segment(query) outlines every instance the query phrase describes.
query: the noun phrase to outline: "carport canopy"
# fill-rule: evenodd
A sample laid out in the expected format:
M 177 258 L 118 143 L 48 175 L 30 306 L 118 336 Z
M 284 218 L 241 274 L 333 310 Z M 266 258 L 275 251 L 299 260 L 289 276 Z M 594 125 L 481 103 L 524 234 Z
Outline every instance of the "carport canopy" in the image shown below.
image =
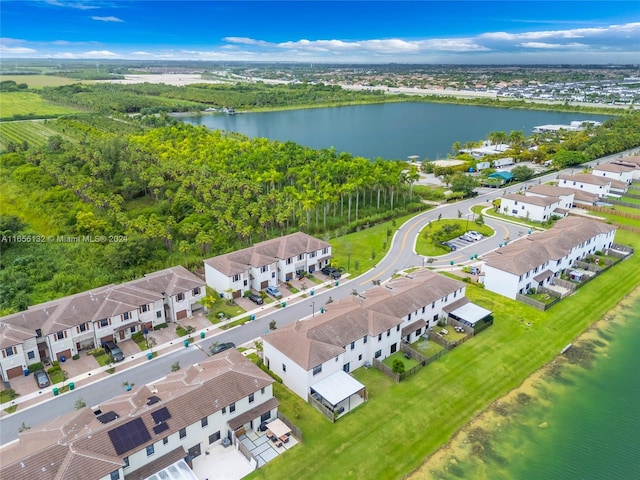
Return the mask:
M 492 312 L 471 302 L 469 302 L 448 313 L 455 319 L 463 322 L 473 327 L 474 325 L 492 314 Z
M 317 393 L 333 406 L 335 406 L 344 400 L 366 388 L 365 386 L 349 375 L 345 372 L 341 370 L 311 386 L 311 391 Z

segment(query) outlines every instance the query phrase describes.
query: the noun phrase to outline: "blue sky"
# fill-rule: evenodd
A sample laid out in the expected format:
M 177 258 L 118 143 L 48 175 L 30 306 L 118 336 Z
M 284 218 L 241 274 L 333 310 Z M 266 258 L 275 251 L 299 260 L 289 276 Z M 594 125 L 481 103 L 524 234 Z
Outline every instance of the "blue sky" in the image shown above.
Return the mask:
M 123 59 L 237 61 L 281 61 L 351 63 L 589 63 L 640 64 L 640 1 L 444 1 L 322 1 L 275 2 L 271 1 L 85 0 L 2 0 L 0 6 L 0 58 Z

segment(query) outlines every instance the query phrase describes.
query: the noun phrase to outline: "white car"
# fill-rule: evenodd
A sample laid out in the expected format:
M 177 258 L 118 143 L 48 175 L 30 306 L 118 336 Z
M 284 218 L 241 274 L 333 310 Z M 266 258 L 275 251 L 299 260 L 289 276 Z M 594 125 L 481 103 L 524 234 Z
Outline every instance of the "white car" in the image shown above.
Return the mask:
M 479 240 L 483 239 L 483 235 L 475 231 L 470 231 L 465 234 L 465 235 L 475 241 L 479 241 Z

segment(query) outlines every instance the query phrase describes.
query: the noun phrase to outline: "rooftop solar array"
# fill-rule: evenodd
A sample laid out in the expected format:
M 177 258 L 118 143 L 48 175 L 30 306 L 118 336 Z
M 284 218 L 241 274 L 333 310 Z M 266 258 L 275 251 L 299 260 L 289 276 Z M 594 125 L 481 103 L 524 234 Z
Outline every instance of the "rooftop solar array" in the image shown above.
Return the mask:
M 151 415 L 154 421 L 154 423 L 158 424 L 163 422 L 171 418 L 171 415 L 166 407 L 164 407 L 160 409 L 151 413 Z
M 169 429 L 169 427 L 167 423 L 165 422 L 163 423 L 161 423 L 153 427 L 153 430 L 156 435 L 159 434 L 164 431 Z
M 160 402 L 160 398 L 158 396 L 152 395 L 154 396 L 148 397 L 146 404 L 147 406 L 152 405 L 156 403 Z
M 110 422 L 120 417 L 113 411 L 109 411 L 100 415 L 96 417 L 101 423 L 105 424 Z
M 117 454 L 120 455 L 132 450 L 152 439 L 151 436 L 141 418 L 137 418 L 109 431 L 108 434 Z

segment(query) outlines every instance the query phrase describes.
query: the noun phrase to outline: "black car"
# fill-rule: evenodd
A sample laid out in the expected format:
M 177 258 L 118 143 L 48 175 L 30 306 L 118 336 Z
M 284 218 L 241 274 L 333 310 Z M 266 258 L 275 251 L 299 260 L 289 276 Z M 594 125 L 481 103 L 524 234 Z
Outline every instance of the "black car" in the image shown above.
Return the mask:
M 452 251 L 454 251 L 458 248 L 455 245 L 449 242 L 441 242 L 442 245 L 449 248 L 451 252 Z
M 103 347 L 106 353 L 112 356 L 114 361 L 117 362 L 124 360 L 124 355 L 120 348 L 112 341 L 108 341 L 103 343 Z
M 341 272 L 336 269 L 332 267 L 327 266 L 323 268 L 322 267 L 321 272 L 326 275 L 327 275 L 333 279 L 337 279 L 341 278 Z
M 231 342 L 224 342 L 226 343 L 221 343 L 217 345 L 211 350 L 212 354 L 216 354 L 226 350 L 228 349 L 235 348 L 235 344 Z
M 50 381 L 48 376 L 46 372 L 43 370 L 38 370 L 34 372 L 34 377 L 38 385 L 38 388 L 44 388 L 50 385 Z
M 259 305 L 262 305 L 263 303 L 263 299 L 260 295 L 252 293 L 251 293 L 246 297 L 250 300 L 255 303 Z

